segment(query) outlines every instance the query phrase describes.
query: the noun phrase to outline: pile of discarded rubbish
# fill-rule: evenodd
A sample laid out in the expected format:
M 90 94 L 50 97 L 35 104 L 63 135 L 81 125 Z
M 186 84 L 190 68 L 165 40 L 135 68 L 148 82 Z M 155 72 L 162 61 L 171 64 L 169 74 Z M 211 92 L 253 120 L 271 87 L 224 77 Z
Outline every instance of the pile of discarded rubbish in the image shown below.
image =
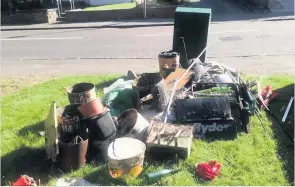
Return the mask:
M 60 170 L 66 172 L 78 169 L 94 158 L 107 161 L 110 177 L 117 178 L 127 175 L 137 177 L 142 173 L 145 156 L 161 155 L 166 158 L 173 155 L 185 159 L 191 155 L 192 138 L 211 139 L 235 139 L 239 131 L 250 132 L 250 117 L 255 114 L 259 114 L 259 108 L 263 107 L 269 112 L 268 105 L 279 93 L 272 91 L 270 84 L 260 92 L 258 82 L 243 82 L 239 72 L 219 63 L 200 62 L 199 58 L 191 59 L 187 69 L 180 68 L 179 54 L 171 51 L 166 51 L 159 54 L 159 73 L 145 73 L 138 75 L 129 70 L 126 77 L 119 79 L 109 86 L 103 89 L 104 97 L 100 98 L 96 96 L 95 84 L 91 83 L 79 83 L 71 86 L 66 90 L 70 104 L 63 107 L 57 107 L 55 102 L 52 103 L 45 125 L 45 138 L 47 159 L 52 161 Z M 218 176 L 222 165 L 214 160 L 207 162 L 196 163 L 195 170 L 197 176 L 206 181 L 212 180 Z M 156 172 L 147 174 L 148 183 L 151 184 L 166 174 L 173 174 L 180 170 L 165 169 Z M 33 179 L 25 175 L 16 180 L 15 185 L 37 185 Z M 75 180 L 74 184 L 79 185 L 84 184 L 93 185 L 84 180 Z M 60 179 L 57 185 L 67 185 L 71 182 Z
M 71 86 L 66 90 L 70 104 L 64 107 L 57 108 L 55 101 L 52 105 L 45 124 L 45 133 L 47 157 L 63 171 L 75 170 L 86 164 L 86 160 L 97 158 L 107 161 L 110 175 L 115 178 L 128 174 L 136 177 L 142 172 L 145 154 L 177 155 L 184 159 L 189 157 L 193 138 L 222 139 L 236 139 L 238 130 L 250 131 L 249 117 L 254 113 L 256 105 L 256 99 L 241 78 L 239 72 L 220 64 L 214 63 L 203 63 L 197 58 L 189 61 L 189 68 L 185 69 L 181 68 L 179 62 L 179 53 L 167 51 L 159 54 L 159 73 L 145 73 L 138 75 L 129 70 L 126 77 L 119 79 L 104 90 L 104 98 L 96 97 L 95 85 L 91 83 L 79 83 Z M 198 174 L 205 180 L 213 179 L 218 173 L 208 178 L 205 174 L 210 165 L 204 163 L 197 167 L 201 174 Z M 219 169 L 222 165 L 212 160 L 211 165 L 217 165 Z
M 46 157 L 60 169 L 65 172 L 77 169 L 83 166 L 92 159 L 101 159 L 107 162 L 110 175 L 114 178 L 130 175 L 135 177 L 142 173 L 145 156 L 161 155 L 166 158 L 170 155 L 177 155 L 184 159 L 190 156 L 193 138 L 219 139 L 233 139 L 237 137 L 239 131 L 250 132 L 250 117 L 255 114 L 260 114 L 258 106 L 263 107 L 269 111 L 267 104 L 276 97 L 277 93 L 272 91 L 270 86 L 260 92 L 256 82 L 246 82 L 242 80 L 239 71 L 218 63 L 205 62 L 205 52 L 207 48 L 207 39 L 211 16 L 211 9 L 198 9 L 183 7 L 178 7 L 175 13 L 173 43 L 173 51 L 166 51 L 159 54 L 159 71 L 155 73 L 145 73 L 138 75 L 131 71 L 128 72 L 126 77 L 119 79 L 111 85 L 103 90 L 104 98 L 97 98 L 94 83 L 79 83 L 69 87 L 66 91 L 69 99 L 69 105 L 62 107 L 57 107 L 56 102 L 52 103 L 45 125 Z M 222 165 L 215 160 L 196 164 L 195 171 L 197 176 L 206 181 L 213 180 L 219 173 Z M 151 184 L 165 174 L 173 174 L 179 170 L 164 170 L 147 174 L 148 182 Z M 36 185 L 32 178 L 24 175 L 14 184 L 29 185 Z M 72 182 L 63 179 L 58 181 L 58 185 L 67 185 Z M 83 180 L 75 180 L 74 185 L 86 184 L 91 185 Z

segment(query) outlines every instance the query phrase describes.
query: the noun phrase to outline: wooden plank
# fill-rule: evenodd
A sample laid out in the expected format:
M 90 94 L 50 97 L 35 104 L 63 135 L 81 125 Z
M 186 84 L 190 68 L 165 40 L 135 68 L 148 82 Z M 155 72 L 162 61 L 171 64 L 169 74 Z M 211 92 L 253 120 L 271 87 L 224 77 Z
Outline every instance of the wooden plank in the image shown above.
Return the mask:
M 165 80 L 167 90 L 170 91 L 172 90 L 170 89 L 172 89 L 175 82 L 177 78 L 179 78 L 186 70 L 182 68 L 176 68 L 176 70 L 168 75 Z M 182 88 L 187 84 L 190 79 L 190 78 L 193 73 L 192 71 L 189 71 L 178 84 L 176 88 L 177 90 Z
M 56 104 L 57 103 L 53 102 L 50 108 L 50 110 L 44 125 L 45 131 L 45 135 L 46 153 L 46 157 L 49 161 L 51 159 L 54 163 L 56 160 L 56 158 L 59 153 L 58 142 L 58 134 L 57 129 L 58 125 L 57 118 L 57 113 Z

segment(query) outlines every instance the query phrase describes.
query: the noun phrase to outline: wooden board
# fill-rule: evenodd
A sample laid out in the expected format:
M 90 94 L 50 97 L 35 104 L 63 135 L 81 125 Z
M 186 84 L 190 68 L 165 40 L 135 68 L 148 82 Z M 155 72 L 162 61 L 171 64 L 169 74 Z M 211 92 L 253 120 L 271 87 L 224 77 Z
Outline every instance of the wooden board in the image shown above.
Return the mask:
M 165 153 L 166 152 L 171 152 L 176 154 L 181 152 L 181 153 L 185 158 L 189 156 L 190 154 L 191 147 L 193 136 L 193 126 L 191 125 L 185 125 L 158 123 L 154 123 L 152 126 L 146 142 L 148 151 L 157 150 L 161 149 L 161 152 Z
M 58 134 L 57 129 L 58 125 L 57 120 L 57 113 L 56 104 L 57 103 L 53 102 L 50 108 L 50 110 L 44 125 L 45 129 L 45 136 L 46 152 L 46 156 L 49 161 L 50 159 L 54 162 L 56 161 L 56 157 L 59 153 L 58 142 Z
M 183 74 L 186 70 L 187 69 L 180 68 L 176 68 L 176 70 L 168 75 L 165 80 L 167 90 L 170 91 L 171 91 L 176 80 L 178 78 L 183 75 Z M 177 86 L 177 90 L 182 88 L 187 84 L 190 79 L 190 78 L 193 73 L 192 71 L 189 71 L 178 84 Z

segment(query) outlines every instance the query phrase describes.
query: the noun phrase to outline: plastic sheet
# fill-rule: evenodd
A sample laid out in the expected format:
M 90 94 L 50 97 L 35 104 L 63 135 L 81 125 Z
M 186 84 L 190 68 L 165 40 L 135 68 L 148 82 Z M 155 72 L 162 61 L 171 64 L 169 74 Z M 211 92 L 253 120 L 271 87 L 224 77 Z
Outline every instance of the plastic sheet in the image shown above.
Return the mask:
M 133 81 L 134 80 L 124 81 L 124 79 L 119 79 L 110 86 L 106 88 L 104 88 L 104 93 L 105 95 L 102 102 L 106 105 L 110 107 L 110 114 L 113 116 L 118 116 L 124 111 L 128 109 L 135 108 L 136 108 L 137 104 L 137 93 L 136 91 L 132 89 L 132 85 Z

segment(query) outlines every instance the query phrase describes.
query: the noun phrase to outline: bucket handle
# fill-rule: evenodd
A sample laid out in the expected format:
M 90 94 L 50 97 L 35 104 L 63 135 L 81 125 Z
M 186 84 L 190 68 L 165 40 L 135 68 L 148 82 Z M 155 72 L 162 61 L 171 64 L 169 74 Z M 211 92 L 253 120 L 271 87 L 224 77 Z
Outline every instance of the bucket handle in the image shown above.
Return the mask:
M 83 140 L 81 136 L 78 135 L 75 137 L 74 138 L 72 141 L 73 144 L 78 144 L 79 139 L 81 143 Z

